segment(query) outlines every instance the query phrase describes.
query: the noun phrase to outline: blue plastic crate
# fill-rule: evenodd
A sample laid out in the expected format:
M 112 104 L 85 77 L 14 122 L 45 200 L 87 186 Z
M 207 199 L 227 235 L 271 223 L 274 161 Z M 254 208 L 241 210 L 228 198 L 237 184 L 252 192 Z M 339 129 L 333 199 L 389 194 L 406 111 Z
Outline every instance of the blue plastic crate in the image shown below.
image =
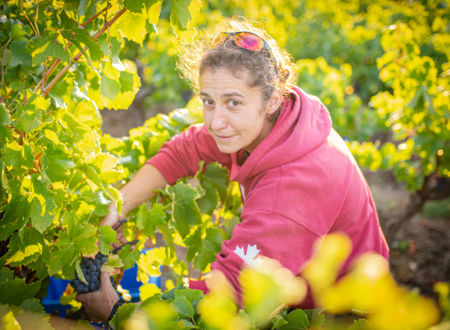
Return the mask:
M 57 279 L 53 277 L 50 277 L 50 283 L 47 289 L 47 296 L 43 299 L 42 303 L 46 312 L 50 314 L 58 314 L 58 316 L 63 317 L 66 315 L 66 310 L 72 307 L 69 305 L 61 305 L 60 298 L 66 289 L 66 288 L 70 281 L 68 280 Z

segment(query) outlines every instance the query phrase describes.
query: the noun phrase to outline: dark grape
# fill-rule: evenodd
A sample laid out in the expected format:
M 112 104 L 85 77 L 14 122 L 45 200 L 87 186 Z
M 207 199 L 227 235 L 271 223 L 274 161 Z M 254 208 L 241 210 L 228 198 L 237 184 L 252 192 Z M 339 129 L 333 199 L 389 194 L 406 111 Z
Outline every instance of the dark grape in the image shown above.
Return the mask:
M 71 282 L 72 287 L 79 293 L 84 293 L 93 292 L 97 291 L 100 287 L 100 271 L 103 264 L 107 261 L 107 257 L 105 255 L 97 254 L 94 259 L 90 258 L 82 258 L 80 265 L 82 271 L 87 282 L 87 284 L 80 279 L 79 279 L 77 273 L 75 278 Z

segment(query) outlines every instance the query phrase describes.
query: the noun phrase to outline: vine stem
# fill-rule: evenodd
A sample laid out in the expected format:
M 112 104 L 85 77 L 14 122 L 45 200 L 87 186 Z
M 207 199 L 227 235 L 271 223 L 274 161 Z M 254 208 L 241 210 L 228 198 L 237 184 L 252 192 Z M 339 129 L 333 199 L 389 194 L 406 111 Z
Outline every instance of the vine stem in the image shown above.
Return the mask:
M 38 18 L 39 4 L 39 0 L 37 1 L 37 5 L 35 13 L 34 21 L 35 25 L 38 35 L 40 35 L 39 27 L 38 26 L 37 22 Z
M 73 60 L 60 71 L 43 91 L 42 96 L 45 97 L 47 96 L 49 92 L 53 87 L 61 78 L 72 66 L 73 64 L 77 62 L 82 55 L 82 54 L 81 50 L 73 59 Z M 101 30 L 100 30 L 92 37 L 96 40 L 123 14 L 126 10 L 126 8 L 123 8 L 109 21 L 105 23 Z M 88 49 L 85 45 L 84 50 Z
M 44 74 L 42 78 L 32 92 L 36 93 L 42 86 L 44 89 L 45 83 L 56 68 L 61 61 L 58 57 L 52 64 L 48 71 Z M 85 22 L 80 25 L 84 28 L 106 11 L 108 10 L 108 8 L 112 5 L 108 4 L 106 7 L 99 12 L 90 18 Z M 67 42 L 67 47 L 71 46 L 71 42 Z
M 30 20 L 23 7 L 23 0 L 21 2 L 21 10 L 34 32 L 37 37 L 39 35 L 35 28 L 35 27 Z

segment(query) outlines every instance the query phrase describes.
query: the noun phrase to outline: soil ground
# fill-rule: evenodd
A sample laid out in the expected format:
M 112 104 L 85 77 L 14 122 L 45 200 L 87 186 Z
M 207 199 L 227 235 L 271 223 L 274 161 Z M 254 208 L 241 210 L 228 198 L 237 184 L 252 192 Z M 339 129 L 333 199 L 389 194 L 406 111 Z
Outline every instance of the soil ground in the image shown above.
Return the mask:
M 376 203 L 381 225 L 387 238 L 390 249 L 390 265 L 391 271 L 398 283 L 406 286 L 410 289 L 414 289 L 425 295 L 435 297 L 433 286 L 436 282 L 443 281 L 448 282 L 450 278 L 450 219 L 434 219 L 428 218 L 421 214 L 416 214 L 406 221 L 395 233 L 389 232 L 388 224 L 393 223 L 407 211 L 410 195 L 403 184 L 397 182 L 390 173 L 382 172 L 364 172 L 369 184 Z M 145 119 L 154 114 L 145 114 L 137 109 L 125 111 L 102 111 L 104 133 L 108 133 L 114 136 L 123 136 L 128 134 L 129 129 L 142 125 Z M 167 109 L 157 109 L 167 113 Z
M 386 235 L 390 249 L 390 265 L 391 271 L 398 282 L 412 289 L 417 289 L 424 295 L 435 297 L 433 286 L 436 282 L 443 281 L 447 283 L 450 279 L 450 219 L 441 218 L 433 219 L 419 213 L 410 218 L 394 233 L 389 231 L 387 224 L 394 222 L 404 214 L 408 208 L 410 193 L 406 190 L 404 185 L 395 181 L 390 173 L 377 172 L 365 174 L 376 203 L 381 225 Z

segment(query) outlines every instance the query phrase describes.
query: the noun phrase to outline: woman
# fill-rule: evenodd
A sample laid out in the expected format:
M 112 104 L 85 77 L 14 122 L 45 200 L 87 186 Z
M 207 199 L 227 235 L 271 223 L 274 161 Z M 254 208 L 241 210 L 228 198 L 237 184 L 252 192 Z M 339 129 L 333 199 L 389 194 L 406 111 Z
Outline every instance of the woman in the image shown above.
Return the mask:
M 240 183 L 243 205 L 242 222 L 234 228 L 232 238 L 224 243 L 211 268 L 222 271 L 231 283 L 239 297 L 238 275 L 245 263 L 253 263 L 260 255 L 276 259 L 285 267 L 297 275 L 312 255 L 314 242 L 328 233 L 344 232 L 352 239 L 353 251 L 342 269 L 344 274 L 354 258 L 370 251 L 388 258 L 388 248 L 379 224 L 375 206 L 367 184 L 353 157 L 341 137 L 332 129 L 330 115 L 322 103 L 292 84 L 295 80 L 292 61 L 264 32 L 243 21 L 228 20 L 221 25 L 221 30 L 202 47 L 198 45 L 187 50 L 181 58 L 180 67 L 185 77 L 190 80 L 202 101 L 204 125 L 194 126 L 165 144 L 157 155 L 149 160 L 128 184 L 121 189 L 124 202 L 122 215 L 111 205 L 109 214 L 100 224 L 114 227 L 130 211 L 153 196 L 154 191 L 185 176 L 194 175 L 198 170 L 199 161 L 218 161 L 230 170 L 230 179 Z M 106 280 L 100 291 L 79 296 L 93 320 L 106 320 L 118 298 L 107 279 L 108 275 L 101 274 Z M 204 281 L 192 281 L 190 287 L 207 291 Z M 245 253 L 250 246 L 257 249 L 258 255 L 252 260 Z M 313 301 L 307 300 L 302 307 L 313 307 Z

